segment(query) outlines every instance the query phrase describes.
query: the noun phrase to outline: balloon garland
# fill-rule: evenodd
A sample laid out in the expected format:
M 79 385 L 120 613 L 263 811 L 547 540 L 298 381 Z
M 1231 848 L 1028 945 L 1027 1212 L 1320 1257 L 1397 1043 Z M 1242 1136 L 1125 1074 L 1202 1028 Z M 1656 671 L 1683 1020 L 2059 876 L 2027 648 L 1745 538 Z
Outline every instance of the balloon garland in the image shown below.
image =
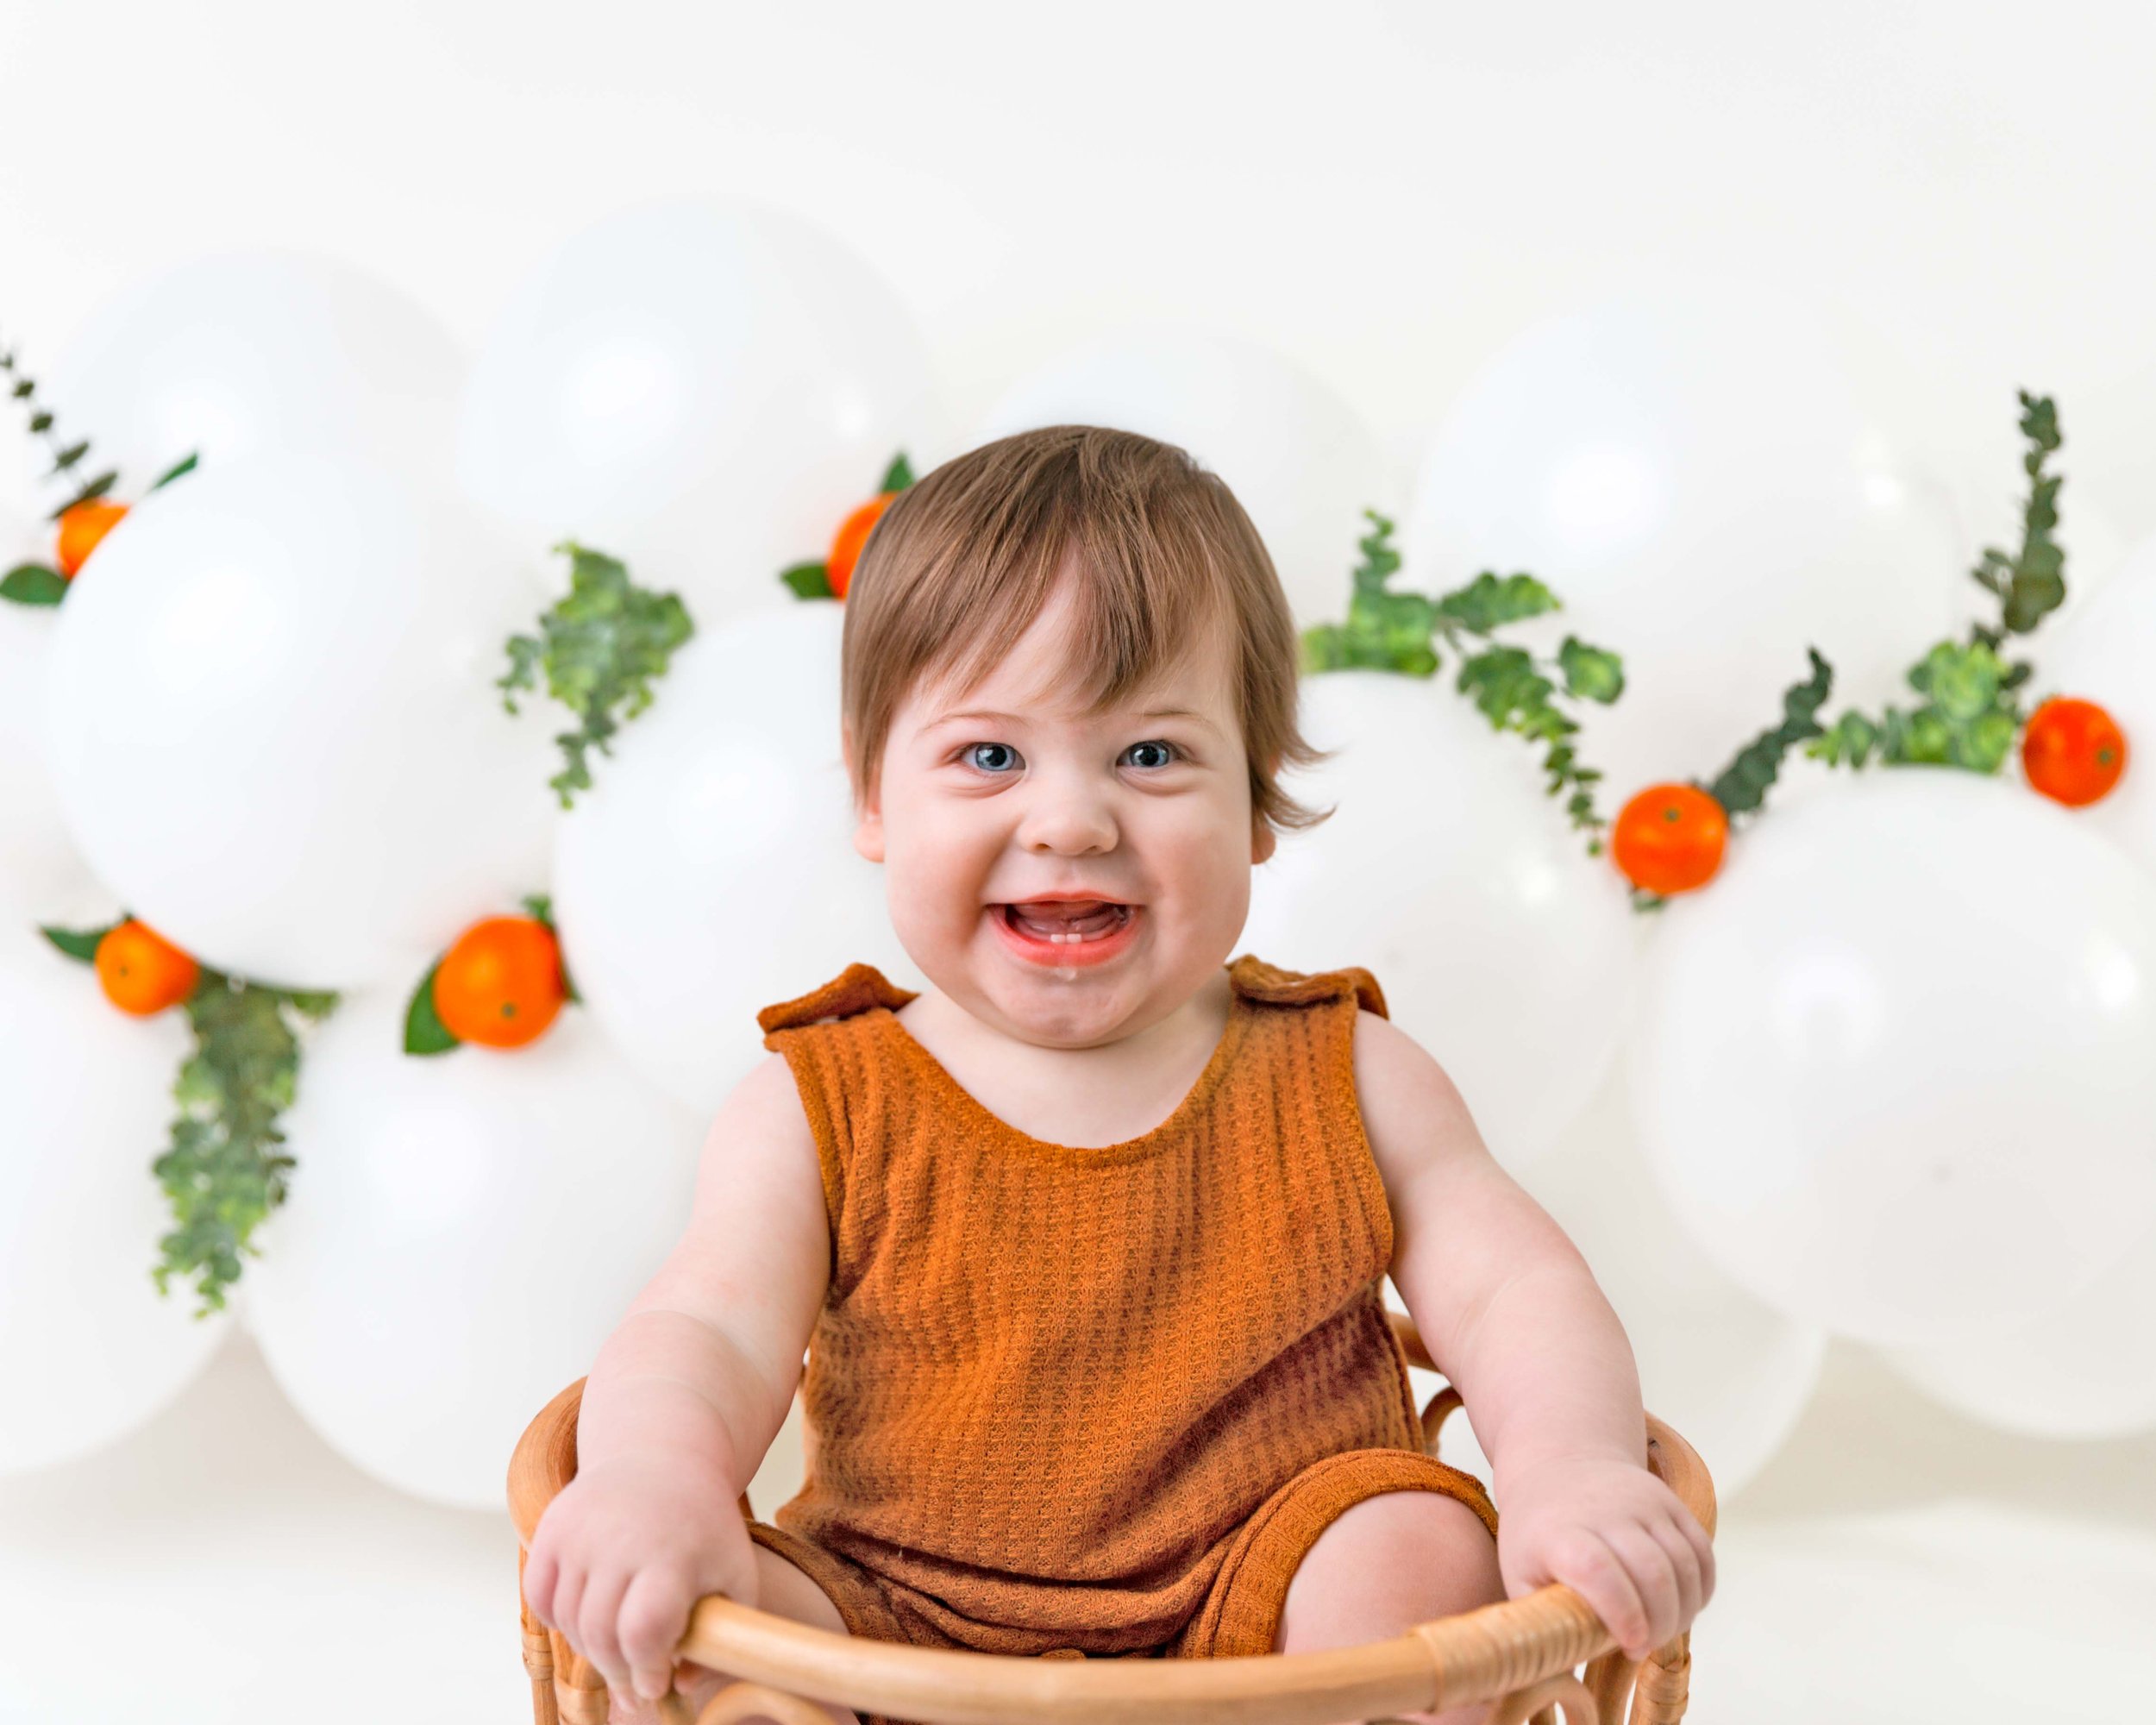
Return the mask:
M 2018 696 L 2034 667 L 2002 656 L 2010 636 L 2030 633 L 2065 600 L 2064 553 L 2055 538 L 2060 478 L 2045 468 L 2062 442 L 2053 401 L 2020 391 L 2029 487 L 2018 553 L 1986 548 L 1971 575 L 2000 605 L 1998 624 L 1972 624 L 1967 642 L 1939 641 L 1905 674 L 1920 704 L 1820 719 L 1833 689 L 1833 667 L 1811 648 L 1809 677 L 1783 691 L 1782 721 L 1747 742 L 1714 780 L 1650 785 L 1608 820 L 1594 806 L 1600 771 L 1585 764 L 1576 746 L 1583 726 L 1558 701 L 1614 705 L 1626 687 L 1620 656 L 1569 633 L 1548 661 L 1498 637 L 1505 628 L 1563 610 L 1558 595 L 1529 574 L 1483 571 L 1452 591 L 1425 595 L 1389 586 L 1401 565 L 1391 518 L 1369 507 L 1344 618 L 1300 631 L 1305 673 L 1368 668 L 1429 679 L 1456 655 L 1455 687 L 1496 729 L 1543 745 L 1542 768 L 1590 856 L 1608 855 L 1642 911 L 1705 885 L 1720 870 L 1733 822 L 1758 816 L 1792 748 L 1831 767 L 1927 763 L 1996 775 L 2016 744 L 2031 788 L 2066 806 L 2083 806 L 2110 793 L 2128 761 L 2123 731 L 2096 702 L 2056 695 L 2024 714 Z M 273 988 L 204 966 L 137 919 L 125 916 L 102 929 L 43 929 L 55 948 L 95 967 L 109 1000 L 136 1016 L 185 1006 L 197 1043 L 178 1080 L 172 1146 L 153 1164 L 175 1219 L 152 1275 L 161 1294 L 173 1276 L 194 1276 L 204 1316 L 223 1304 L 257 1224 L 283 1201 L 291 1167 L 277 1116 L 296 1095 L 301 1029 L 336 1006 L 335 992 Z M 570 593 L 541 617 L 537 633 L 510 637 L 508 671 L 495 683 L 512 716 L 517 692 L 539 687 L 572 710 L 578 726 L 556 737 L 567 764 L 548 781 L 565 811 L 592 782 L 589 756 L 651 704 L 673 655 L 695 631 L 681 595 L 637 587 L 623 561 L 567 537 L 553 548 L 570 559 Z M 579 995 L 568 977 L 548 897 L 532 894 L 522 916 L 491 916 L 471 925 L 427 971 L 406 1003 L 403 1051 L 436 1056 L 470 1041 L 505 1051 L 530 1045 Z M 55 605 L 129 505 L 110 499 L 116 473 L 75 480 L 90 443 L 64 444 L 10 354 L 0 360 L 74 494 L 47 518 L 57 524 L 52 563 L 22 563 L 0 580 L 0 597 L 27 605 Z M 844 600 L 853 570 L 889 502 L 915 479 L 904 451 L 893 456 L 872 495 L 842 519 L 824 559 L 787 566 L 777 578 L 798 599 Z M 153 492 L 196 468 L 192 454 L 160 475 Z

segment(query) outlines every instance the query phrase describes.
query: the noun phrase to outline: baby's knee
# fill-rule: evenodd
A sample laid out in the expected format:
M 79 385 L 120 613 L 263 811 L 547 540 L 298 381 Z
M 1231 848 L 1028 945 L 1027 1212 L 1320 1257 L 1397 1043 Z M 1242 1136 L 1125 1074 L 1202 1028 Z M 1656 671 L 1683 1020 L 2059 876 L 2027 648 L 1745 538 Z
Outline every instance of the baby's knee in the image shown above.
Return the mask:
M 1287 1589 L 1276 1644 L 1282 1652 L 1358 1644 L 1400 1633 L 1415 1623 L 1476 1609 L 1505 1597 L 1495 1540 L 1479 1515 L 1465 1502 L 1445 1493 L 1420 1490 L 1381 1492 L 1349 1506 L 1326 1527 L 1307 1552 Z

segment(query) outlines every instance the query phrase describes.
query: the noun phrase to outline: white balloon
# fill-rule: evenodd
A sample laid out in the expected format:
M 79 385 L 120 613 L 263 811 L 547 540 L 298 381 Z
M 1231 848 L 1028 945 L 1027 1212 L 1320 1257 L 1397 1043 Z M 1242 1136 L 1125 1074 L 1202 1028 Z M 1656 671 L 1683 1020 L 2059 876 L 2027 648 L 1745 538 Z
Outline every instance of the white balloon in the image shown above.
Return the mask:
M 1928 1349 L 1883 1351 L 1895 1368 L 1927 1394 L 1972 1419 L 2009 1431 L 2047 1438 L 2104 1439 L 2156 1429 L 2156 1232 L 2152 1232 L 2065 1306 L 2036 1323 Z
M 131 910 L 205 963 L 261 982 L 336 988 L 376 978 L 410 978 L 467 924 L 543 887 L 555 800 L 544 700 L 511 719 L 492 682 L 505 670 L 508 634 L 534 627 L 531 592 L 509 573 L 506 555 L 447 496 L 380 469 L 310 456 L 265 456 L 191 474 L 137 505 L 108 536 L 67 595 L 53 643 L 48 707 L 53 776 L 70 831 L 95 874 Z
M 1392 1019 L 1439 1059 L 1464 1096 L 1493 1154 L 1514 1170 L 1540 1156 L 1591 1097 L 1613 1057 L 1623 1023 L 1637 941 L 1623 881 L 1543 793 L 1535 750 L 1516 736 L 1501 735 L 1448 685 L 1449 666 L 1430 681 L 1371 670 L 1307 675 L 1300 683 L 1301 728 L 1317 746 L 1343 752 L 1313 771 L 1286 774 L 1282 786 L 1300 803 L 1338 811 L 1314 829 L 1283 836 L 1274 856 L 1254 871 L 1251 908 L 1240 945 L 1272 963 L 1303 971 L 1363 964 L 1378 978 Z
M 1959 632 L 1977 592 L 1956 555 L 1949 491 L 1900 454 L 1898 422 L 1872 398 L 1858 342 L 1810 305 L 1757 283 L 1707 279 L 1637 286 L 1528 329 L 1481 369 L 1453 405 L 1424 460 L 1409 527 L 1404 586 L 1434 593 L 1464 584 L 1482 570 L 1530 573 L 1552 588 L 1564 608 L 1507 631 L 1524 646 L 1552 649 L 1568 632 L 1621 656 L 1628 687 L 1615 706 L 1594 711 L 1578 745 L 1618 807 L 1651 782 L 1712 778 L 1755 735 L 1780 723 L 1782 692 L 1810 676 L 1807 646 L 1817 646 L 1836 673 L 1824 723 L 1847 704 L 1910 699 L 1902 675 L 1937 638 Z
M 1702 1456 L 1725 1506 L 1781 1450 L 1812 1398 L 1827 1346 L 1826 1332 L 1776 1312 L 1735 1285 L 1709 1262 L 1679 1226 L 1647 1165 L 1631 1122 L 1620 1062 L 1558 1147 L 1525 1172 L 1521 1182 L 1578 1247 L 1623 1325 L 1638 1366 L 1645 1409 L 1670 1425 Z M 1449 1421 L 1443 1432 L 1445 1458 L 1488 1478 L 1487 1464 L 1471 1432 Z
M 414 1496 L 459 1507 L 499 1509 L 509 1455 L 523 1428 L 550 1397 L 586 1371 L 630 1302 L 665 1258 L 687 1221 L 701 1124 L 636 1076 L 583 1012 L 570 1005 L 541 1040 L 513 1052 L 470 1044 L 427 1058 L 402 1053 L 404 996 L 385 988 L 348 996 L 315 1036 L 285 1126 L 296 1164 L 286 1202 L 259 1232 L 247 1320 L 278 1383 L 323 1440 L 366 1472 Z
M 2050 695 L 2074 696 L 2102 705 L 2125 733 L 2128 747 L 2126 769 L 2108 795 L 2076 811 L 2077 816 L 2117 841 L 2151 870 L 2156 870 L 2156 681 L 2149 674 L 2156 657 L 2156 536 L 2140 543 L 2106 586 L 2053 637 L 2038 636 L 2017 648 L 2036 668 L 2022 694 L 2028 711 Z M 2011 756 L 2011 772 L 2025 779 L 2018 747 Z
M 1253 522 L 1269 551 L 1300 629 L 1345 618 L 1360 538 L 1371 530 L 1363 510 L 1394 511 L 1399 486 L 1368 425 L 1340 395 L 1305 368 L 1256 343 L 1194 329 L 1145 325 L 1095 340 L 1036 369 L 1013 385 L 988 412 L 975 443 L 1056 423 L 1094 423 L 1130 430 L 1180 446 L 1227 484 Z
M 900 986 L 919 987 L 884 907 L 883 871 L 852 850 L 853 815 L 840 744 L 839 674 L 843 606 L 830 601 L 785 601 L 696 637 L 674 656 L 664 698 L 635 722 L 632 743 L 559 828 L 555 860 L 555 900 L 569 972 L 599 1020 L 639 1070 L 700 1113 L 709 1113 L 763 1056 L 757 1009 L 809 992 L 856 960 L 874 964 Z
M 1717 880 L 1664 910 L 1633 1050 L 1632 1094 L 1643 1141 L 1677 1213 L 1708 1258 L 1770 1305 L 1863 1340 L 1913 1346 L 1994 1333 L 2055 1309 L 2121 1258 L 2156 1210 L 2156 881 L 2068 812 L 2010 782 L 1946 768 L 1879 767 L 1799 807 L 1772 812 L 1734 844 Z
M 45 706 L 51 643 L 58 624 L 57 608 L 25 606 L 0 599 L 0 912 L 11 904 L 38 909 L 89 880 L 82 862 L 67 837 L 47 759 Z M 0 517 L 0 574 L 23 560 L 49 561 L 51 550 Z
M 229 1311 L 200 1319 L 191 1283 L 175 1279 L 160 1296 L 150 1277 L 173 1219 L 151 1164 L 170 1145 L 174 1082 L 193 1044 L 179 1010 L 137 1019 L 107 1001 L 94 970 L 59 953 L 28 920 L 10 913 L 0 926 L 0 1091 L 8 1113 L 0 1132 L 0 1475 L 69 1460 L 125 1436 L 163 1409 L 200 1370 L 229 1328 Z
M 848 511 L 871 496 L 894 453 L 920 454 L 937 433 L 937 412 L 924 345 L 902 302 L 863 260 L 829 234 L 782 210 L 749 202 L 669 198 L 633 205 L 571 237 L 519 283 L 494 322 L 473 367 L 460 417 L 458 468 L 471 497 L 545 544 L 567 536 L 623 559 L 641 586 L 679 592 L 701 626 L 786 594 L 777 578 L 787 566 L 822 558 Z
M 91 315 L 39 386 L 38 398 L 55 412 L 54 434 L 91 440 L 91 451 L 72 472 L 77 480 L 112 466 L 122 477 L 111 497 L 134 499 L 187 454 L 199 454 L 202 473 L 259 455 L 309 454 L 376 462 L 441 482 L 447 480 L 464 357 L 446 329 L 419 304 L 373 274 L 334 259 L 282 248 L 206 254 L 134 284 Z M 45 507 L 58 507 L 73 491 L 49 475 L 38 481 Z M 50 453 L 41 439 L 29 446 L 43 474 Z

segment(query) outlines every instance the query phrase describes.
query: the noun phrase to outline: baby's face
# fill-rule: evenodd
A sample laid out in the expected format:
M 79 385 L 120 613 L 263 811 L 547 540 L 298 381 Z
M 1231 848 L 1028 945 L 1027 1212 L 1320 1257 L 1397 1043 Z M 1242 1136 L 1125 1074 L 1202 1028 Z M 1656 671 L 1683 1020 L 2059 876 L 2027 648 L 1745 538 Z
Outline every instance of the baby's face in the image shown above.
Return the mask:
M 1146 1029 L 1187 1003 L 1230 957 L 1248 914 L 1250 868 L 1272 852 L 1271 830 L 1254 821 L 1228 642 L 1217 629 L 1150 687 L 1119 708 L 1090 718 L 1049 693 L 1066 662 L 1067 590 L 1059 589 L 1011 653 L 972 689 L 918 685 L 893 715 L 876 794 L 863 805 L 856 849 L 887 867 L 888 909 L 902 946 L 935 986 L 979 1019 L 1008 1035 L 1046 1046 L 1092 1047 Z

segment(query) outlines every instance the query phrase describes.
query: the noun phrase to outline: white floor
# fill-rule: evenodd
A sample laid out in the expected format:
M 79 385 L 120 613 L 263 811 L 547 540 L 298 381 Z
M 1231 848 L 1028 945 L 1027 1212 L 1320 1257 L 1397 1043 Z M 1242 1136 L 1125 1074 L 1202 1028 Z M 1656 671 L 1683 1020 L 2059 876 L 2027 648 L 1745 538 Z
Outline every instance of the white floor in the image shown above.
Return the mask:
M 430 1509 L 372 1482 L 326 1449 L 283 1402 L 249 1339 L 237 1331 L 204 1376 L 153 1425 L 98 1456 L 0 1484 L 0 1720 L 13 1725 L 251 1725 L 290 1720 L 371 1725 L 387 1720 L 521 1725 L 530 1717 L 514 1616 L 515 1543 L 505 1515 Z M 2156 1686 L 2156 1436 L 2088 1446 L 2050 1445 L 1992 1433 L 1934 1408 L 1857 1350 L 1832 1353 L 1819 1396 L 1789 1448 L 1724 1514 L 1718 1544 L 1721 1590 L 1695 1629 L 1693 1720 L 1702 1725 L 1926 1725 L 1997 1721 L 2020 1725 L 2145 1717 Z

